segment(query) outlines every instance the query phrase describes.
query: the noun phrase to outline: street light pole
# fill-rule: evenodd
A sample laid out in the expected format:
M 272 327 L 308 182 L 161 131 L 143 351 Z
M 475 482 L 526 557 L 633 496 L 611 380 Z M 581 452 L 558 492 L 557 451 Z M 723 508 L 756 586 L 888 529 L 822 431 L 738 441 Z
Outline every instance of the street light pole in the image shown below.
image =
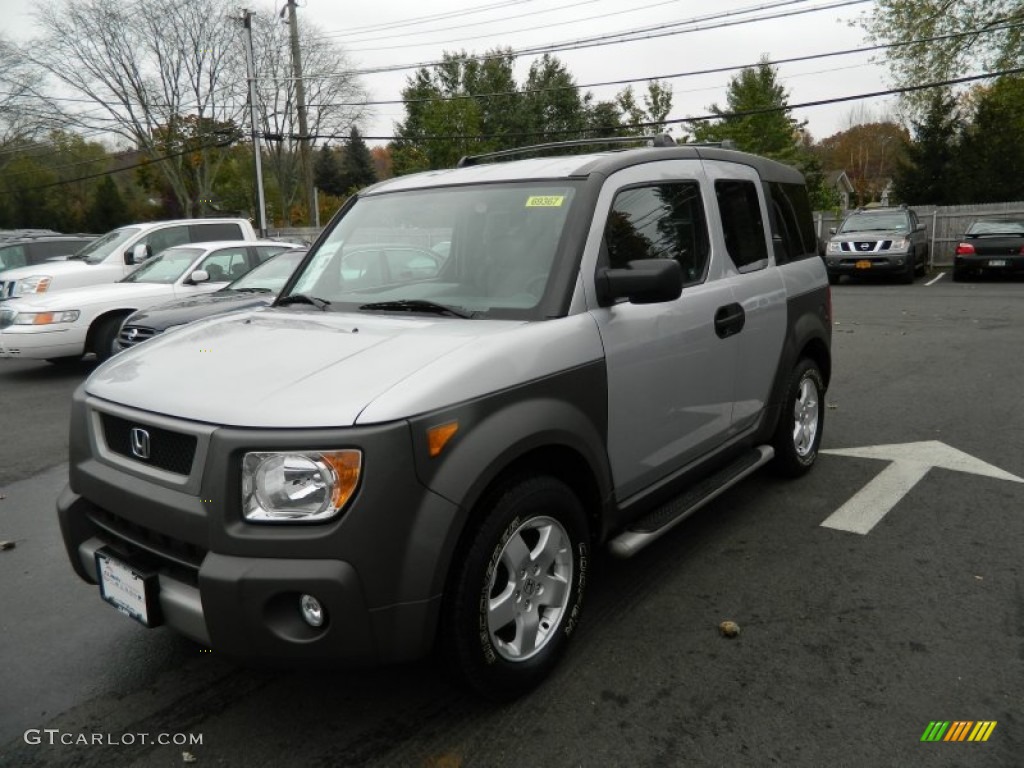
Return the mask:
M 253 148 L 255 179 L 257 202 L 257 216 L 259 235 L 262 239 L 267 237 L 266 206 L 264 193 L 261 157 L 261 151 L 257 129 L 257 93 L 251 23 L 254 14 L 250 11 L 242 9 L 242 20 L 246 37 L 245 46 L 249 97 L 251 132 L 251 137 Z

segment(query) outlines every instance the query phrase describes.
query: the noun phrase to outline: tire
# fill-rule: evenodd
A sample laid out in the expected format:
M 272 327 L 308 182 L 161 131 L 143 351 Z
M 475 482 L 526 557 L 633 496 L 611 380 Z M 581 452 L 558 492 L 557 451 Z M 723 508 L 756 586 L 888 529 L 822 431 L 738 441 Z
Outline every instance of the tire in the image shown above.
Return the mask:
M 912 253 L 908 254 L 907 268 L 899 278 L 899 282 L 903 284 L 913 284 L 917 273 L 916 256 Z
M 798 363 L 791 376 L 772 443 L 775 453 L 772 466 L 778 474 L 788 477 L 798 477 L 811 469 L 817 457 L 824 427 L 824 382 L 820 371 L 815 361 L 805 358 Z
M 78 363 L 81 359 L 81 356 L 64 356 L 66 357 L 49 358 L 44 361 L 56 367 L 63 368 L 67 368 Z
M 110 358 L 117 351 L 114 347 L 120 327 L 125 318 L 119 316 L 107 318 L 101 321 L 97 328 L 92 341 L 92 349 L 98 361 L 102 362 Z
M 495 701 L 509 701 L 539 685 L 555 665 L 579 622 L 589 561 L 586 517 L 578 498 L 564 483 L 548 475 L 511 480 L 486 497 L 479 510 L 483 515 L 461 555 L 455 559 L 442 608 L 439 648 L 455 673 L 480 694 Z
M 963 269 L 959 269 L 954 267 L 952 274 L 952 280 L 955 282 L 964 282 L 968 281 L 968 274 L 967 270 Z
M 829 284 L 834 286 L 839 284 L 841 280 L 841 275 L 838 274 L 828 273 L 828 280 Z

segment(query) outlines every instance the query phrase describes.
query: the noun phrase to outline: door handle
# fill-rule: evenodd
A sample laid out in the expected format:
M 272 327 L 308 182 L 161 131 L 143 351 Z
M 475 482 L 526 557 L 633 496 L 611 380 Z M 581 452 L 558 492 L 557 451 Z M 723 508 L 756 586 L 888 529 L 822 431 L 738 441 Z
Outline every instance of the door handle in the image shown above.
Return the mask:
M 714 321 L 716 334 L 723 339 L 741 332 L 745 324 L 745 312 L 742 306 L 737 303 L 731 303 L 721 307 L 716 311 Z

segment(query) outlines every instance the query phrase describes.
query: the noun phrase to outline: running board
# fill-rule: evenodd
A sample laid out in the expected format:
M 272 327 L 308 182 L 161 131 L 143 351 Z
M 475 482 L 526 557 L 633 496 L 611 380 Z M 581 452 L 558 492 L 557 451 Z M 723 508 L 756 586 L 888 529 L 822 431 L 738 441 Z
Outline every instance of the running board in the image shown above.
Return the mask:
M 673 499 L 632 523 L 627 529 L 609 542 L 609 549 L 613 555 L 622 558 L 630 557 L 669 531 L 682 521 L 772 459 L 775 451 L 770 445 L 763 445 L 745 452 L 732 462 Z

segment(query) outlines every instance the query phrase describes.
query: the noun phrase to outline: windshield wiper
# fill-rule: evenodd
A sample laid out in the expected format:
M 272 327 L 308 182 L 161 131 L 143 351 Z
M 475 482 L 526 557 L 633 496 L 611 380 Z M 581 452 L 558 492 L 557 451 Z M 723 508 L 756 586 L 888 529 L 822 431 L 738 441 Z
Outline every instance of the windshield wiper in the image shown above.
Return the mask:
M 269 293 L 273 292 L 272 289 L 260 287 L 247 287 L 245 288 L 237 288 L 225 289 L 233 292 L 256 293 Z
M 360 306 L 359 310 L 382 311 L 394 311 L 425 312 L 468 319 L 477 314 L 457 307 L 453 307 L 427 300 L 415 300 L 404 300 L 384 301 L 365 304 Z
M 320 298 L 301 293 L 299 294 L 294 294 L 278 299 L 277 306 L 282 306 L 299 303 L 308 304 L 313 305 L 324 312 L 331 302 Z

